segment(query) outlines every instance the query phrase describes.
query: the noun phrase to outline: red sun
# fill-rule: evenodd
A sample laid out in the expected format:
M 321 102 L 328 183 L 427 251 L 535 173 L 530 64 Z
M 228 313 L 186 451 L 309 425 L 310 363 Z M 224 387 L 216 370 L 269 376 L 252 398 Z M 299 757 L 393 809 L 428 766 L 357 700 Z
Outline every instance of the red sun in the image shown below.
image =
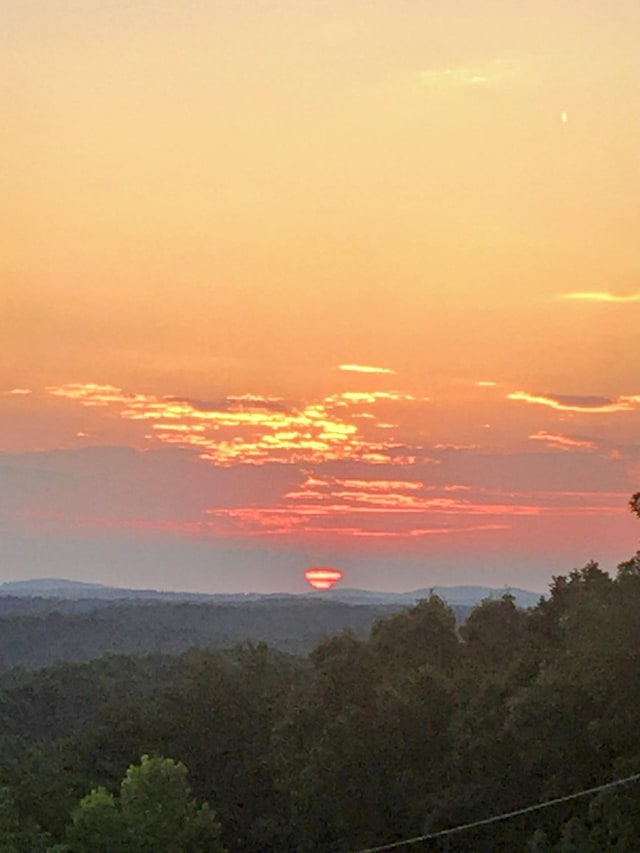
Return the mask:
M 310 568 L 305 571 L 305 577 L 307 581 L 313 588 L 323 590 L 329 590 L 338 582 L 342 579 L 343 574 L 340 570 L 329 568 Z

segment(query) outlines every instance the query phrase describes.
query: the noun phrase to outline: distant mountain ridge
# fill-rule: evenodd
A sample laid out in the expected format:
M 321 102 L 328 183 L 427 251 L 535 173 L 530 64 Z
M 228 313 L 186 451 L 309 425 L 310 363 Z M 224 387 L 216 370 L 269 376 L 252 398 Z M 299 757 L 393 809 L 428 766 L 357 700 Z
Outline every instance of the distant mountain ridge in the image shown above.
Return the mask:
M 513 587 L 498 588 L 481 586 L 465 585 L 446 587 L 434 586 L 401 593 L 338 587 L 326 592 L 293 594 L 289 593 L 222 593 L 214 594 L 187 592 L 172 592 L 149 589 L 131 589 L 57 578 L 43 578 L 20 581 L 11 581 L 0 584 L 0 596 L 65 599 L 69 600 L 96 599 L 111 601 L 134 600 L 161 601 L 242 602 L 290 598 L 321 598 L 351 604 L 392 604 L 398 606 L 410 606 L 419 600 L 434 594 L 439 596 L 450 605 L 474 606 L 483 600 L 499 598 L 506 593 L 513 596 L 517 605 L 524 608 L 535 606 L 541 598 L 540 593 Z
M 461 585 L 449 587 L 435 586 L 401 593 L 373 591 L 345 588 L 333 590 L 329 593 L 320 594 L 338 600 L 353 603 L 372 603 L 393 604 L 410 606 L 419 600 L 427 598 L 433 594 L 438 596 L 451 605 L 462 605 L 472 607 L 486 599 L 497 599 L 508 593 L 514 597 L 517 606 L 525 608 L 537 605 L 541 597 L 540 593 L 513 587 L 496 588 L 483 586 Z

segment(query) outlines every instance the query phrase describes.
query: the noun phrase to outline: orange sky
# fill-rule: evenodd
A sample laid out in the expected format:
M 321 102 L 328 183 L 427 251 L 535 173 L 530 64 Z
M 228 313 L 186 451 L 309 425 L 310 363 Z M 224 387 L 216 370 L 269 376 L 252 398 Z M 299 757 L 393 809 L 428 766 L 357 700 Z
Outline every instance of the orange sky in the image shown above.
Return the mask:
M 513 3 L 301 0 L 131 0 L 0 1 L 4 132 L 0 141 L 0 226 L 4 237 L 0 275 L 0 518 L 5 578 L 57 574 L 111 582 L 206 589 L 295 589 L 300 568 L 320 557 L 341 563 L 353 585 L 395 588 L 471 581 L 545 588 L 550 577 L 594 557 L 612 565 L 635 550 L 639 533 L 625 502 L 640 486 L 640 371 L 634 350 L 640 313 L 640 105 L 638 100 L 640 8 L 635 0 Z

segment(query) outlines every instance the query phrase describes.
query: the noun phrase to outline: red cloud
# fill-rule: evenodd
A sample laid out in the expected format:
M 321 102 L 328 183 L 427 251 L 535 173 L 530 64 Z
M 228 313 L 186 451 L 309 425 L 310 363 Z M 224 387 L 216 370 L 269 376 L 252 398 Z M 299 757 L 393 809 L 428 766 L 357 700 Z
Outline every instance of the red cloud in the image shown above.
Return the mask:
M 557 448 L 565 451 L 572 450 L 596 450 L 597 446 L 594 442 L 589 440 L 572 438 L 561 434 L 549 432 L 545 430 L 541 430 L 529 436 L 530 440 L 542 441 L 549 446 Z

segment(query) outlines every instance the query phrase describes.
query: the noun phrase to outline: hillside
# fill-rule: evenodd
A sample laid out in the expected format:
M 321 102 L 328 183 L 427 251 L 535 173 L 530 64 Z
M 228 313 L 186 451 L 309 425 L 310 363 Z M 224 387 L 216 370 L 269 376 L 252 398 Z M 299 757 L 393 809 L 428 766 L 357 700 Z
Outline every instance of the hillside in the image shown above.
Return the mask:
M 0 597 L 0 669 L 18 665 L 31 668 L 47 666 L 64 661 L 87 661 L 109 653 L 144 654 L 155 652 L 177 654 L 194 647 L 232 648 L 241 644 L 264 642 L 279 650 L 297 654 L 306 654 L 314 644 L 327 635 L 349 630 L 360 636 L 367 636 L 374 622 L 405 608 L 398 605 L 355 605 L 319 599 L 297 598 L 262 599 L 241 603 L 130 601 L 74 600 Z M 456 616 L 461 622 L 467 617 L 470 608 L 455 607 Z
M 518 607 L 532 607 L 538 603 L 541 594 L 517 588 L 501 588 L 463 585 L 426 587 L 406 592 L 392 592 L 338 587 L 326 592 L 307 592 L 297 596 L 285 593 L 212 593 L 159 591 L 152 589 L 131 589 L 57 578 L 46 578 L 18 581 L 11 581 L 0 584 L 0 596 L 55 598 L 78 601 L 84 599 L 113 601 L 118 600 L 195 601 L 238 602 L 277 598 L 304 597 L 358 604 L 390 604 L 410 606 L 434 593 L 451 605 L 475 606 L 483 600 L 499 598 L 506 592 L 513 595 Z
M 42 579 L 1 584 L 0 589 L 0 669 L 19 665 L 30 668 L 49 666 L 55 663 L 93 660 L 107 653 L 146 654 L 156 652 L 178 654 L 190 648 L 230 648 L 246 643 L 264 642 L 279 650 L 304 655 L 322 638 L 348 629 L 361 637 L 367 636 L 375 622 L 410 607 L 433 592 L 445 600 L 453 610 L 459 624 L 464 622 L 475 604 L 483 600 L 500 598 L 504 591 L 485 587 L 438 587 L 405 593 L 389 593 L 352 589 L 335 589 L 329 592 L 298 595 L 217 595 L 125 589 L 58 579 Z M 536 594 L 517 590 L 516 603 L 527 607 Z

